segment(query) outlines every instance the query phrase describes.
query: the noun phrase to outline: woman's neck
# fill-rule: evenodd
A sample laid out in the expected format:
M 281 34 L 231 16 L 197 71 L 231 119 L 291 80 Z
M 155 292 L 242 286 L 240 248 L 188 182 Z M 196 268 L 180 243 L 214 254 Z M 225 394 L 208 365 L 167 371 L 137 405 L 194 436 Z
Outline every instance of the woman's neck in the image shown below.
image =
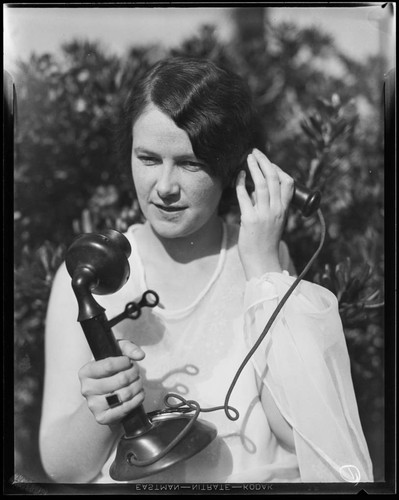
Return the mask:
M 153 229 L 149 223 L 145 223 L 139 230 L 137 241 L 141 258 L 145 271 L 146 284 L 150 288 L 157 291 L 161 298 L 160 307 L 172 310 L 184 308 L 193 303 L 208 284 L 217 267 L 217 263 L 220 257 L 223 233 L 223 224 L 221 218 L 215 217 L 197 232 L 183 238 L 161 238 Z
M 170 259 L 179 264 L 185 264 L 209 256 L 219 254 L 221 247 L 223 228 L 223 221 L 216 215 L 211 219 L 207 223 L 194 233 L 187 236 L 176 238 L 164 238 L 157 234 L 148 222 L 144 223 L 142 236 L 144 236 L 146 249 L 153 257 L 159 259 L 166 258 Z

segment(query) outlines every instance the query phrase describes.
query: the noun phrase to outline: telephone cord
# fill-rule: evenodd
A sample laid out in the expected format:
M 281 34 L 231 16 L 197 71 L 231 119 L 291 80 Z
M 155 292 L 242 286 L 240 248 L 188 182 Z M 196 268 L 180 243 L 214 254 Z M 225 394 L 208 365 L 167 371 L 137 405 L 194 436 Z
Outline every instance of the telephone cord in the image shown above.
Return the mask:
M 311 267 L 318 256 L 324 244 L 326 229 L 324 218 L 320 209 L 318 209 L 317 214 L 319 219 L 321 230 L 321 234 L 319 246 L 305 267 L 290 287 L 276 307 L 261 334 L 244 359 L 238 369 L 226 394 L 226 397 L 223 405 L 206 408 L 202 408 L 197 401 L 191 400 L 187 400 L 178 394 L 168 393 L 164 399 L 165 409 L 152 412 L 148 414 L 150 418 L 167 413 L 173 413 L 178 412 L 183 413 L 196 412 L 185 427 L 169 444 L 162 452 L 155 457 L 147 460 L 137 460 L 132 457 L 128 460 L 132 465 L 141 466 L 146 466 L 155 462 L 164 456 L 186 436 L 202 411 L 203 413 L 223 410 L 228 418 L 234 421 L 238 419 L 240 415 L 238 410 L 228 404 L 233 390 L 244 368 L 255 352 L 258 348 L 269 331 L 277 316 L 287 301 L 290 296 Z M 172 398 L 178 400 L 178 403 L 173 403 L 169 401 Z

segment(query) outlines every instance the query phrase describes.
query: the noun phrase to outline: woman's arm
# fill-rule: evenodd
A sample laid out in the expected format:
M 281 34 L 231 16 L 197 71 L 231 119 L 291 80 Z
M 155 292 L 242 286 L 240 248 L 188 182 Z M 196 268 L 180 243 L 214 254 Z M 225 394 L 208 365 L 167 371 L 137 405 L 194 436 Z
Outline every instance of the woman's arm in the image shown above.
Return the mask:
M 256 374 L 258 388 L 262 405 L 271 429 L 273 433 L 283 447 L 292 452 L 295 452 L 295 444 L 292 426 L 288 423 L 281 413 L 266 385 L 262 381 L 258 374 Z M 280 244 L 279 258 L 282 269 L 287 271 L 292 276 L 296 276 L 296 271 L 290 256 L 288 248 L 285 242 L 281 241 Z
M 40 449 L 43 466 L 50 478 L 57 483 L 87 483 L 94 479 L 99 473 L 108 456 L 113 445 L 121 434 L 121 429 L 120 425 L 108 426 L 98 424 L 87 406 L 84 400 L 72 415 L 61 416 L 56 420 L 49 422 L 41 426 L 40 437 Z
M 124 356 L 97 361 L 92 361 L 92 354 L 80 325 L 77 320 L 77 303 L 72 290 L 70 278 L 63 264 L 55 277 L 49 302 L 46 323 L 45 350 L 45 378 L 40 435 L 40 449 L 43 465 L 50 478 L 57 482 L 88 482 L 97 476 L 108 456 L 113 445 L 122 432 L 119 422 L 131 409 L 141 403 L 143 398 L 141 381 L 139 377 L 137 366 L 133 366 L 131 360 L 142 359 L 144 354 L 128 341 L 121 341 L 120 345 Z M 120 388 L 124 404 L 114 409 L 108 409 L 104 395 Z
M 248 166 L 255 188 L 251 196 L 246 192 L 244 170 L 237 181 L 236 189 L 241 212 L 241 223 L 238 247 L 241 260 L 247 280 L 258 278 L 267 272 L 281 272 L 286 269 L 290 274 L 295 273 L 286 244 L 281 241 L 281 237 L 285 223 L 287 210 L 293 193 L 293 180 L 278 167 L 270 162 L 266 156 L 256 149 L 248 157 Z M 286 421 L 277 407 L 267 387 L 262 383 L 261 378 L 257 375 L 260 396 L 271 430 L 284 447 L 290 450 L 294 449 L 294 440 L 291 426 Z
M 115 430 L 97 423 L 87 406 L 86 400 L 81 393 L 78 373 L 80 368 L 93 358 L 77 318 L 78 311 L 76 300 L 72 291 L 70 278 L 63 264 L 55 276 L 49 303 L 46 321 L 45 344 L 45 377 L 40 434 L 40 449 L 43 465 L 50 478 L 57 482 L 82 482 L 91 480 L 99 473 L 101 466 L 118 434 Z
M 350 369 L 350 363 L 341 322 L 339 317 L 337 299 L 331 292 L 317 285 L 303 280 L 281 310 L 272 327 L 251 358 L 258 377 L 267 390 L 261 392 L 265 404 L 269 395 L 280 412 L 274 415 L 273 403 L 264 406 L 273 431 L 283 444 L 288 444 L 281 418 L 291 427 L 302 480 L 308 482 L 337 482 L 348 480 L 347 467 L 363 482 L 372 481 L 372 465 L 360 422 Z M 247 284 L 245 303 L 245 334 L 249 349 L 257 341 L 273 312 L 296 278 L 284 273 L 268 273 L 261 278 L 252 280 Z
M 262 405 L 264 411 L 271 430 L 277 439 L 284 448 L 291 452 L 295 452 L 295 444 L 293 430 L 290 424 L 284 419 L 273 398 L 265 384 L 261 380 L 257 373 L 257 383 L 259 388 L 259 392 Z
M 372 468 L 366 442 L 362 431 L 351 377 L 350 364 L 336 297 L 327 290 L 314 284 L 302 280 L 281 310 L 268 334 L 254 354 L 252 359 L 259 379 L 266 388 L 260 391 L 271 427 L 276 436 L 288 447 L 292 446 L 291 433 L 286 424 L 293 429 L 292 435 L 301 475 L 303 481 L 326 482 L 348 480 L 345 471 L 349 465 L 362 482 L 372 480 Z M 236 186 L 241 212 L 241 223 L 238 248 L 247 280 L 245 304 L 245 334 L 250 348 L 255 344 L 278 304 L 296 279 L 283 271 L 278 252 L 287 209 L 292 196 L 293 181 L 259 151 L 255 150 L 248 158 L 248 166 L 255 185 L 251 198 L 246 190 L 243 175 L 239 177 Z

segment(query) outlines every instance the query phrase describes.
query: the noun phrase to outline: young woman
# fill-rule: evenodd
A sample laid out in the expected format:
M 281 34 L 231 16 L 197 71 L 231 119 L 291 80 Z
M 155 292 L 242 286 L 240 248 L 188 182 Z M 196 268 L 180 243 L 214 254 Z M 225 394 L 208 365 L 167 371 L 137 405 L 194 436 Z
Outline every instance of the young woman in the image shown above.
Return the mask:
M 260 151 L 257 124 L 249 94 L 239 78 L 207 61 L 176 57 L 156 64 L 133 88 L 127 107 L 127 128 L 130 139 L 131 163 L 134 186 L 146 223 L 133 225 L 125 235 L 132 246 L 130 279 L 115 295 L 96 297 L 111 318 L 121 312 L 125 304 L 141 296 L 148 288 L 158 292 L 160 305 L 145 311 L 137 321 L 123 321 L 113 328 L 124 356 L 94 361 L 80 326 L 70 278 L 63 264 L 56 276 L 49 304 L 46 330 L 46 371 L 40 443 L 43 465 L 52 479 L 59 482 L 113 482 L 108 473 L 122 430 L 121 419 L 142 403 L 147 412 L 162 409 L 164 396 L 171 391 L 198 402 L 203 409 L 222 405 L 236 371 L 262 331 L 274 309 L 296 277 L 287 248 L 281 238 L 293 191 L 293 180 Z M 238 421 L 229 420 L 223 410 L 200 415 L 217 427 L 217 438 L 197 455 L 138 482 L 179 483 L 218 482 L 307 482 L 372 481 L 372 468 L 357 409 L 346 346 L 335 297 L 328 290 L 303 280 L 285 305 L 273 327 L 239 377 L 229 403 L 241 413 Z M 225 223 L 218 213 L 222 197 L 234 186 L 242 216 L 240 226 Z M 111 408 L 105 398 L 111 394 L 117 395 L 121 404 Z M 244 176 L 252 177 L 254 193 L 248 193 Z

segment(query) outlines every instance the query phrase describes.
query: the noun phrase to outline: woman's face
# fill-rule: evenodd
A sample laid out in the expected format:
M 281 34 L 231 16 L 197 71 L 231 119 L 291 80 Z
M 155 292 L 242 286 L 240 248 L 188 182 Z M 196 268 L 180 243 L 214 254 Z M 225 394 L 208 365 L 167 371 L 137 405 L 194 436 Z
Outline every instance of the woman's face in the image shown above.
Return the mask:
M 202 162 L 195 157 L 189 138 L 186 132 L 176 126 L 172 119 L 151 104 L 136 121 L 133 127 L 132 160 L 132 173 L 139 203 L 145 217 L 159 236 L 167 238 L 177 238 L 191 235 L 212 221 L 217 215 L 217 210 L 222 192 L 222 186 L 219 180 L 210 176 Z

